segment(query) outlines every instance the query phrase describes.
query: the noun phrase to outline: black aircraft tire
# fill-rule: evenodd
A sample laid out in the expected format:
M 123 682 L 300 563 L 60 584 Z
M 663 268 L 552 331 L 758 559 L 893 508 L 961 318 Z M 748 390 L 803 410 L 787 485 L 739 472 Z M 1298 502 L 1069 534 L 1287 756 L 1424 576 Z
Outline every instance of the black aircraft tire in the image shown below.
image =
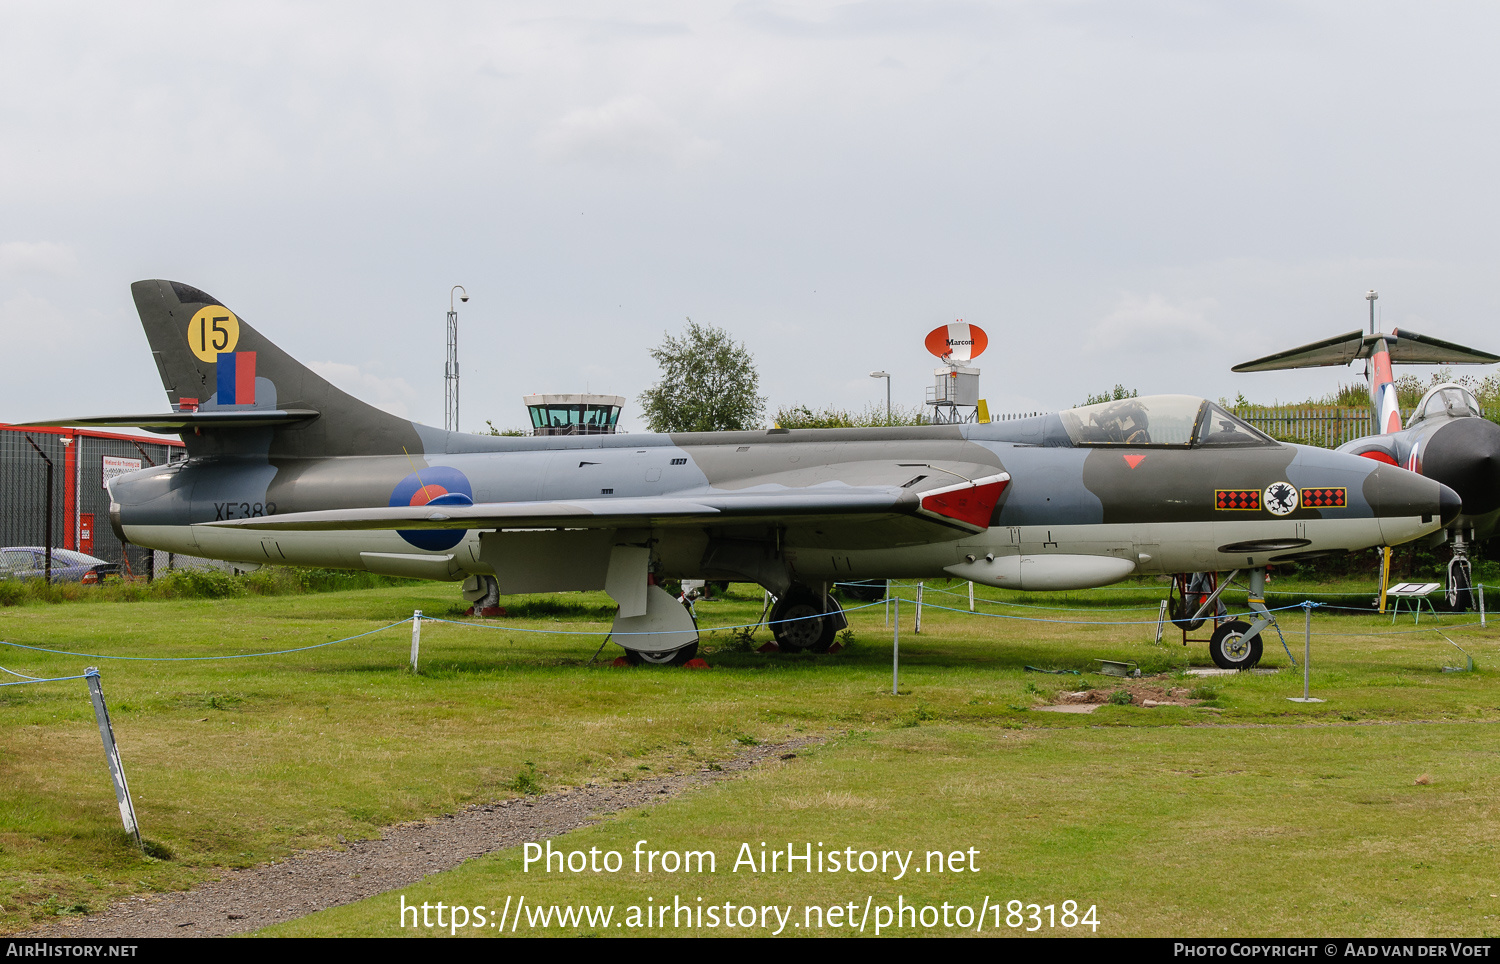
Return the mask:
M 1211 658 L 1219 668 L 1234 670 L 1244 670 L 1252 668 L 1259 663 L 1263 650 L 1261 636 L 1257 635 L 1247 643 L 1243 641 L 1243 637 L 1250 627 L 1248 623 L 1238 620 L 1221 623 L 1213 633 L 1209 646 Z
M 1469 566 L 1465 564 L 1450 565 L 1448 586 L 1446 592 L 1449 609 L 1453 612 L 1460 613 L 1467 611 L 1470 607 L 1472 598 L 1472 586 Z
M 625 649 L 625 657 L 630 665 L 637 666 L 641 665 L 682 666 L 695 657 L 698 650 L 698 643 L 694 642 L 674 651 L 656 652 L 647 652 Z
M 831 607 L 811 593 L 792 592 L 774 606 L 770 614 L 771 628 L 779 648 L 785 652 L 826 652 L 834 641 L 835 632 L 832 619 L 822 618 Z

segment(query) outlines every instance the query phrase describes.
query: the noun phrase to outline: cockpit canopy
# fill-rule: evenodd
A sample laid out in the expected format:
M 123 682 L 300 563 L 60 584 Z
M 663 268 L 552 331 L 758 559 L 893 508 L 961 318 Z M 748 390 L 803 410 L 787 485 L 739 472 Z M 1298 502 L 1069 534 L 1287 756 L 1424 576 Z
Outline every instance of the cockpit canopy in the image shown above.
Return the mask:
M 1482 410 L 1476 398 L 1468 389 L 1453 383 L 1443 383 L 1433 387 L 1422 397 L 1411 420 L 1412 424 L 1427 418 L 1442 416 L 1455 417 L 1482 417 Z
M 1275 445 L 1275 441 L 1216 404 L 1195 396 L 1181 395 L 1158 395 L 1115 400 L 1058 413 L 1074 446 L 1139 446 L 1188 448 Z

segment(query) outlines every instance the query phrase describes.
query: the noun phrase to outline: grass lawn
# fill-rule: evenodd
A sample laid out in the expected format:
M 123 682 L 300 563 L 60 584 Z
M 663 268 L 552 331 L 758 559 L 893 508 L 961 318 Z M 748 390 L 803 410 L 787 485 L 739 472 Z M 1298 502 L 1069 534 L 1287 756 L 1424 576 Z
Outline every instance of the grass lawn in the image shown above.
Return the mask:
M 512 599 L 505 629 L 424 623 L 420 674 L 407 671 L 410 624 L 342 644 L 280 656 L 212 661 L 146 662 L 50 655 L 6 647 L 0 665 L 33 676 L 64 676 L 99 665 L 142 829 L 156 857 L 143 858 L 122 835 L 87 692 L 81 681 L 0 688 L 0 926 L 13 932 L 49 915 L 81 912 L 127 894 L 185 887 L 219 872 L 519 792 L 700 767 L 749 743 L 812 734 L 829 741 L 785 764 L 560 838 L 555 846 L 630 850 L 643 837 L 668 850 L 715 849 L 720 871 L 688 882 L 669 874 L 525 874 L 517 851 L 478 861 L 406 891 L 406 898 L 491 907 L 508 895 L 539 901 L 640 904 L 648 898 L 792 905 L 904 900 L 1095 905 L 1100 934 L 1492 934 L 1500 909 L 1493 880 L 1500 678 L 1494 632 L 1460 619 L 1315 614 L 1312 690 L 1329 702 L 1297 705 L 1302 673 L 1182 679 L 1187 665 L 1209 665 L 1204 645 L 1154 644 L 1157 585 L 1041 596 L 979 590 L 980 617 L 931 607 L 968 608 L 964 583 L 927 587 L 921 636 L 903 603 L 900 696 L 891 696 L 890 635 L 880 606 L 853 612 L 847 650 L 835 656 L 760 656 L 728 630 L 704 636 L 709 670 L 611 667 L 613 644 L 590 666 L 609 619 L 602 594 Z M 380 628 L 411 614 L 452 615 L 458 596 L 448 584 L 419 584 L 314 595 L 22 605 L 0 609 L 0 640 L 98 655 L 172 657 L 245 654 L 312 645 Z M 731 873 L 739 843 L 881 850 L 975 850 L 979 871 L 888 880 L 872 875 Z M 1208 701 L 1196 708 L 1107 706 L 1088 716 L 1037 712 L 1060 691 L 1111 685 L 1091 670 L 1096 658 L 1131 660 Z M 283 926 L 286 933 L 400 934 L 395 893 Z M 740 585 L 728 599 L 698 604 L 704 628 L 755 622 L 761 593 Z M 1302 612 L 1283 617 L 1291 652 L 1301 658 Z M 1464 658 L 1433 626 L 1474 655 L 1475 673 L 1443 673 Z M 1289 667 L 1273 636 L 1262 665 Z M 1028 673 L 1026 666 L 1082 670 L 1083 676 Z

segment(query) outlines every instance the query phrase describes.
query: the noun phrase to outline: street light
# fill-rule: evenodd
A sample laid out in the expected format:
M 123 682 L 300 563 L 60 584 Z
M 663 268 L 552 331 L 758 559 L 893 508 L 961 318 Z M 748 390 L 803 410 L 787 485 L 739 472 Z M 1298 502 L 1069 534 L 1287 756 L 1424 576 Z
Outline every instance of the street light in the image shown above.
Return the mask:
M 883 371 L 874 371 L 869 373 L 870 377 L 875 378 L 884 378 L 887 383 L 887 425 L 891 424 L 891 390 L 890 373 Z
M 447 315 L 447 357 L 445 367 L 445 429 L 449 431 L 459 431 L 459 369 L 457 353 L 457 314 L 453 299 L 455 291 L 461 291 L 460 301 L 465 303 L 470 299 L 462 285 L 455 285 L 450 290 L 450 309 Z

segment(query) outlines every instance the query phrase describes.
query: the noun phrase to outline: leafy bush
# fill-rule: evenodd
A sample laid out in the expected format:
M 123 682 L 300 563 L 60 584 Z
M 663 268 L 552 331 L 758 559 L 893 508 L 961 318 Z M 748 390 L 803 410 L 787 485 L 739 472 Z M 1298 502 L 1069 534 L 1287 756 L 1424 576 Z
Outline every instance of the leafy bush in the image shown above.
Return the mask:
M 246 595 L 248 590 L 244 577 L 237 577 L 220 569 L 195 567 L 170 570 L 166 573 L 158 576 L 152 583 L 152 594 L 160 598 L 228 598 Z
M 775 424 L 781 428 L 835 428 L 872 427 L 898 425 L 918 425 L 927 423 L 922 407 L 916 406 L 909 408 L 894 405 L 888 418 L 885 406 L 876 404 L 869 407 L 858 413 L 830 406 L 815 411 L 802 404 L 778 409 L 774 418 Z

